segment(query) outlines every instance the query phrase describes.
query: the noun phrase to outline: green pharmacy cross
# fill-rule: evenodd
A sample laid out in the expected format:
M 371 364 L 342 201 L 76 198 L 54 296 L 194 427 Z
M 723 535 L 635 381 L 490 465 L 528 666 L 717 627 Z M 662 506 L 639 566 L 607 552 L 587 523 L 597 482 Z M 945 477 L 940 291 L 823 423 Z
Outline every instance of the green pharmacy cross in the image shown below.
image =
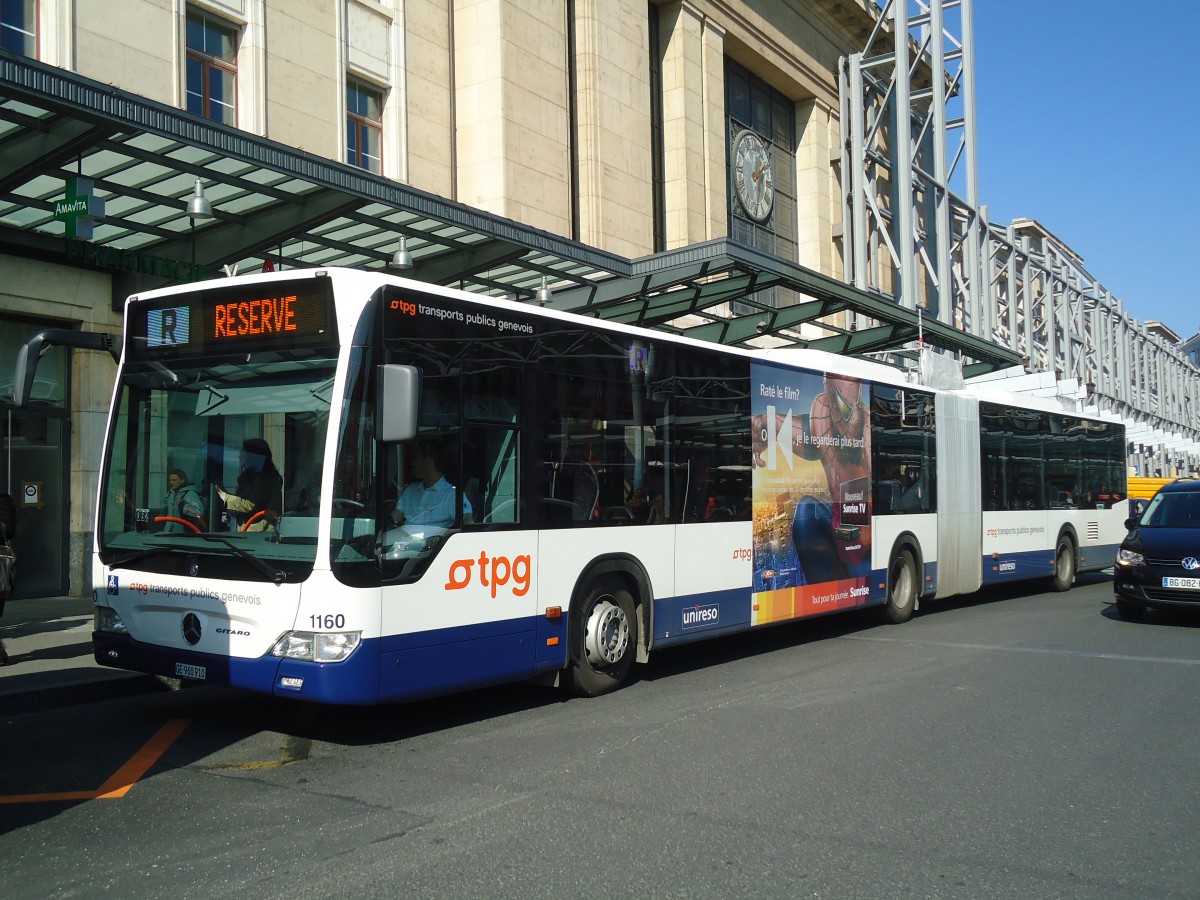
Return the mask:
M 94 224 L 103 220 L 105 212 L 105 200 L 94 196 L 92 180 L 81 176 L 72 178 L 67 181 L 66 199 L 54 203 L 54 218 L 64 222 L 66 237 L 75 239 L 92 240 Z

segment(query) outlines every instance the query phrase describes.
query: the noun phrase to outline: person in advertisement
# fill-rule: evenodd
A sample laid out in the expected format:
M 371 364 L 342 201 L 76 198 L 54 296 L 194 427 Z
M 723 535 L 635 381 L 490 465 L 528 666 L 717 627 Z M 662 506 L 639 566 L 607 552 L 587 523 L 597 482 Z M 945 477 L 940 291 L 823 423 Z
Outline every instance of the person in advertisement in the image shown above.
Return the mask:
M 867 406 L 862 397 L 862 386 L 858 380 L 826 374 L 824 381 L 824 390 L 813 399 L 809 418 L 811 441 L 816 444 L 832 496 L 828 511 L 828 522 L 822 521 L 816 526 L 822 535 L 832 532 L 836 558 L 842 571 L 834 571 L 835 577 L 864 577 L 869 569 L 869 549 L 861 539 L 863 530 L 869 523 L 870 467 L 870 444 L 867 423 Z M 803 510 L 797 509 L 797 544 L 819 520 L 824 520 L 826 510 Z

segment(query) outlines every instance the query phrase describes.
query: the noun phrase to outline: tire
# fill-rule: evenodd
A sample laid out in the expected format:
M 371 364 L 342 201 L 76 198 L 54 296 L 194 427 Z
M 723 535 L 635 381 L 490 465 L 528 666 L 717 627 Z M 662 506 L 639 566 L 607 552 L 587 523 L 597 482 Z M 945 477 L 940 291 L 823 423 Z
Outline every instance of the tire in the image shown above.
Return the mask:
M 1145 606 L 1131 601 L 1117 599 L 1116 602 L 1117 611 L 1120 618 L 1125 621 L 1134 622 L 1141 620 L 1145 612 Z
M 602 576 L 593 581 L 577 606 L 571 610 L 571 636 L 567 683 L 572 693 L 581 696 L 597 696 L 617 689 L 625 681 L 636 655 L 638 629 L 633 596 L 623 579 L 611 574 Z
M 915 559 L 910 549 L 902 549 L 893 556 L 888 568 L 887 591 L 887 598 L 884 610 L 885 619 L 892 624 L 901 624 L 911 619 L 916 607 L 918 584 Z
M 1074 584 L 1076 571 L 1076 558 L 1074 544 L 1070 537 L 1064 535 L 1059 538 L 1055 553 L 1054 574 L 1051 580 L 1053 591 L 1064 592 L 1070 589 Z

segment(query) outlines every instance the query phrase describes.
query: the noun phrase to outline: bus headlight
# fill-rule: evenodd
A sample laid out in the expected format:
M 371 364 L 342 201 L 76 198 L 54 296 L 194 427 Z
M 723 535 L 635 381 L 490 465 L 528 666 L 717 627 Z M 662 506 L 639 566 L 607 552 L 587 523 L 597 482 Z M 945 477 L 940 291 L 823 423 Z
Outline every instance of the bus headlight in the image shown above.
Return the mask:
M 1117 558 L 1117 564 L 1124 566 L 1144 566 L 1145 562 L 1143 554 L 1122 548 L 1118 551 Z
M 322 663 L 340 662 L 346 659 L 360 643 L 362 632 L 325 633 L 296 631 L 284 634 L 271 649 L 271 656 Z
M 123 634 L 127 633 L 127 628 L 118 613 L 110 607 L 99 606 L 94 609 L 94 631 Z

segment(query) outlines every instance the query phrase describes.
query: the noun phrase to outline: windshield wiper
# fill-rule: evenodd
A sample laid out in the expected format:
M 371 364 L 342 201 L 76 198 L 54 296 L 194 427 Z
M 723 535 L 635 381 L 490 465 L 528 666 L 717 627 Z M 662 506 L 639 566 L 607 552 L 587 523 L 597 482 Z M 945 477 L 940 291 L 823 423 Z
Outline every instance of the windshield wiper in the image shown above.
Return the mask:
M 200 536 L 206 541 L 220 543 L 249 564 L 257 571 L 270 579 L 276 584 L 281 584 L 286 581 L 287 575 L 285 571 L 275 568 L 256 556 L 239 547 L 222 537 L 206 533 Z M 164 545 L 141 550 L 119 559 L 113 559 L 112 568 L 124 568 L 146 558 L 159 554 L 171 554 L 180 553 L 191 554 L 195 552 L 194 548 Z
M 138 551 L 125 557 L 113 560 L 112 565 L 113 568 L 123 568 L 143 559 L 162 553 L 170 554 L 174 552 L 174 548 L 169 546 L 159 546 Z
M 332 376 L 309 390 L 309 394 L 318 401 L 323 403 L 329 407 L 334 379 Z
M 213 534 L 206 533 L 201 535 L 205 541 L 220 543 L 228 548 L 262 574 L 269 578 L 277 585 L 284 583 L 287 578 L 286 572 L 281 569 L 277 569 L 271 566 L 263 560 L 241 548 L 224 538 Z

